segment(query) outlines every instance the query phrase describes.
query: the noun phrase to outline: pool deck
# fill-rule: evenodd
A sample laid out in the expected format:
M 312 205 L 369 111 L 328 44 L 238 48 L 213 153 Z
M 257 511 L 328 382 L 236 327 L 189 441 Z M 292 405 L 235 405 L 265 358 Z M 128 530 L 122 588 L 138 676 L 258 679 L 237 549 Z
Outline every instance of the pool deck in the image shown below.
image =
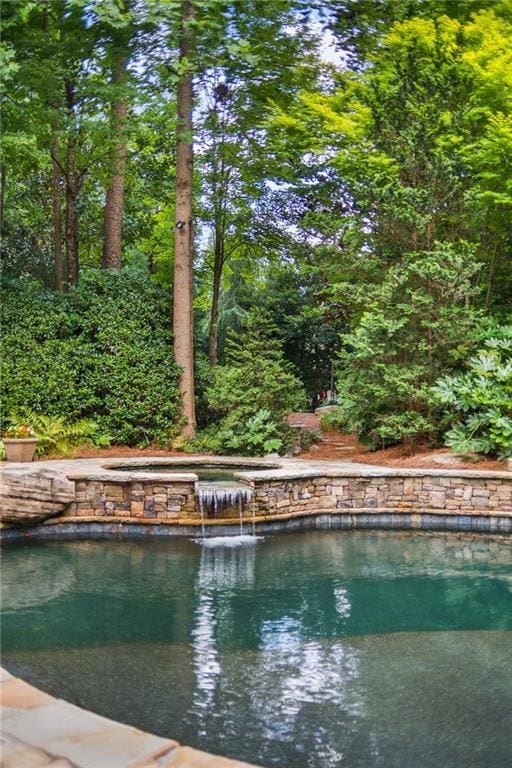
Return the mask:
M 51 696 L 12 676 L 7 670 L 0 668 L 1 731 L 0 752 L 2 768 L 251 768 L 249 764 L 212 755 L 180 744 L 173 740 L 159 737 L 108 719 Z
M 146 466 L 169 465 L 215 464 L 236 466 L 242 463 L 246 466 L 252 464 L 260 479 L 277 480 L 292 476 L 308 478 L 313 475 L 337 476 L 343 473 L 354 476 L 369 477 L 392 476 L 400 477 L 445 476 L 473 478 L 512 478 L 512 470 L 482 470 L 470 469 L 464 470 L 441 466 L 434 468 L 410 468 L 368 464 L 349 461 L 320 460 L 271 457 L 253 459 L 245 457 L 194 455 L 183 454 L 182 456 L 164 457 L 114 458 L 43 459 L 28 463 L 0 462 L 0 476 L 3 470 L 16 470 L 21 474 L 44 470 L 52 470 L 62 473 L 72 480 L 79 480 L 84 478 L 114 480 L 114 472 L 119 480 L 126 479 L 128 467 L 133 473 L 143 473 Z M 192 470 L 176 472 L 176 477 L 189 479 L 191 475 Z M 153 480 L 160 480 L 159 473 L 152 471 L 148 476 Z M 123 471 L 115 472 L 118 467 L 123 467 Z M 168 478 L 168 469 L 164 476 Z M 245 471 L 240 475 L 246 475 Z

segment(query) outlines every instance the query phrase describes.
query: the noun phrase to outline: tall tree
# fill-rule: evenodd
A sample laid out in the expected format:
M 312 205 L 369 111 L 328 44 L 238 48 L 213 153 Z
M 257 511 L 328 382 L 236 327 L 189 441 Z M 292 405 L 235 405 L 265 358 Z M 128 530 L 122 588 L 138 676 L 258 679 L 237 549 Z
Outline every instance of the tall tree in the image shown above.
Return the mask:
M 176 179 L 174 275 L 173 326 L 175 362 L 181 367 L 180 390 L 182 400 L 182 414 L 185 421 L 182 428 L 183 435 L 194 436 L 196 426 L 194 392 L 193 304 L 193 267 L 194 245 L 193 200 L 193 112 L 194 99 L 192 59 L 194 51 L 195 33 L 194 34 L 195 3 L 190 0 L 182 0 L 181 7 L 179 33 L 179 76 L 177 88 Z
M 62 175 L 59 165 L 56 159 L 60 153 L 60 144 L 58 135 L 54 126 L 52 126 L 51 150 L 52 160 L 52 178 L 51 182 L 52 196 L 52 233 L 54 257 L 54 288 L 59 291 L 63 289 L 63 262 L 62 239 L 62 202 L 61 197 Z
M 65 176 L 66 196 L 65 221 L 65 234 L 67 277 L 67 286 L 74 286 L 78 282 L 79 268 L 79 223 L 78 200 L 83 181 L 84 172 L 80 172 L 77 167 L 78 135 L 78 129 L 75 112 L 76 108 L 75 94 L 76 90 L 75 82 L 70 78 L 66 78 L 65 83 L 66 104 L 69 125 L 66 152 Z
M 111 81 L 112 95 L 110 126 L 111 124 L 111 145 L 109 169 L 109 178 L 106 193 L 104 212 L 104 237 L 102 255 L 102 267 L 110 269 L 120 269 L 121 259 L 124 199 L 126 162 L 127 156 L 126 135 L 125 137 L 129 108 L 128 98 L 125 91 L 128 77 L 128 66 L 130 54 L 130 40 L 131 26 L 129 18 L 131 7 L 131 0 L 124 0 L 122 4 L 126 23 L 114 29 L 112 43 Z

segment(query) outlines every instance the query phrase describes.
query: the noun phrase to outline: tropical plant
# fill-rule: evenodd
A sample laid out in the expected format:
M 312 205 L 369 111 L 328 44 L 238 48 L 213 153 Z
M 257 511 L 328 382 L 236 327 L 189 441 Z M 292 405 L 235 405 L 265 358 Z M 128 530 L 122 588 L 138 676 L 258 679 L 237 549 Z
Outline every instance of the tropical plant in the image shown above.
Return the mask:
M 221 428 L 218 434 L 218 442 L 220 447 L 230 453 L 245 455 L 258 455 L 277 452 L 283 449 L 283 435 L 279 425 L 272 419 L 272 415 L 268 409 L 260 409 L 253 415 L 248 417 L 245 421 L 234 424 L 230 427 Z
M 452 423 L 445 436 L 446 445 L 461 454 L 481 453 L 498 455 L 501 459 L 512 456 L 512 325 L 497 328 L 480 349 L 467 361 L 465 372 L 441 377 L 432 389 L 434 395 L 440 404 L 444 406 Z

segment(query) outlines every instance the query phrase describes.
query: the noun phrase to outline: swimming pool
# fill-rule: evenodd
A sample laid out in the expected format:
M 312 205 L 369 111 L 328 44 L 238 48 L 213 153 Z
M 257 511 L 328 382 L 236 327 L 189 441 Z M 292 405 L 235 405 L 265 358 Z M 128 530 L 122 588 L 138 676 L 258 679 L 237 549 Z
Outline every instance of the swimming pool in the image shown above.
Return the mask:
M 313 532 L 272 536 L 236 546 L 179 539 L 20 543 L 5 546 L 3 556 L 3 663 L 14 673 L 51 693 L 108 716 L 213 752 L 281 768 L 334 766 L 400 768 L 508 767 L 512 748 L 512 555 L 510 538 L 484 535 L 389 532 Z

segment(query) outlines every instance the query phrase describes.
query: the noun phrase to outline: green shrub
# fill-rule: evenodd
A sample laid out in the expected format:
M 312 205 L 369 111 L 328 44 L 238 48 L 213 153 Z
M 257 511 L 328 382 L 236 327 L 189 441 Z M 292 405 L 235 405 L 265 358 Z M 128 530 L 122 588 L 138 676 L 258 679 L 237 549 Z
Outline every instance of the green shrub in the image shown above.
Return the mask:
M 36 413 L 65 418 L 68 423 L 91 418 L 97 423 L 100 433 L 109 435 L 114 443 L 147 444 L 153 441 L 166 441 L 177 431 L 179 412 L 178 370 L 173 361 L 171 330 L 171 303 L 166 291 L 153 283 L 145 272 L 125 268 L 119 272 L 100 270 L 84 270 L 77 289 L 68 293 L 58 293 L 44 289 L 32 281 L 21 279 L 3 285 L 1 307 L 2 331 L 1 344 L 2 420 L 9 412 L 28 407 Z
M 300 432 L 300 447 L 301 451 L 308 451 L 312 446 L 320 441 L 321 437 L 321 433 L 317 430 L 302 429 Z
M 342 336 L 343 350 L 340 355 L 337 380 L 339 408 L 332 420 L 339 428 L 356 432 L 361 440 L 374 448 L 404 441 L 410 443 L 426 439 L 436 443 L 443 428 L 443 413 L 432 393 L 432 385 L 443 372 L 453 370 L 466 358 L 474 343 L 471 336 L 481 317 L 468 300 L 479 292 L 474 285 L 478 264 L 467 247 L 438 244 L 435 251 L 410 254 L 390 268 L 382 284 L 368 290 L 365 307 L 352 332 Z
M 251 455 L 282 451 L 289 445 L 291 434 L 286 422 L 286 416 L 293 411 L 302 410 L 305 406 L 305 394 L 301 384 L 284 358 L 279 340 L 274 336 L 271 324 L 264 318 L 249 317 L 241 337 L 227 342 L 226 365 L 216 367 L 212 372 L 212 382 L 206 393 L 210 418 L 215 421 L 215 425 L 206 430 L 196 444 L 213 451 Z
M 274 421 L 270 412 L 266 409 L 261 409 L 254 414 L 248 417 L 240 424 L 220 427 L 217 437 L 218 442 L 222 449 L 230 453 L 253 456 L 270 453 L 279 452 L 283 447 L 283 435 L 278 424 Z
M 462 454 L 475 453 L 494 454 L 504 458 L 512 456 L 512 326 L 505 326 L 497 329 L 476 354 L 468 360 L 465 372 L 454 375 L 447 375 L 441 378 L 432 389 L 434 396 L 446 409 L 452 425 L 445 436 L 445 445 Z
M 342 429 L 345 425 L 346 420 L 342 410 L 339 408 L 334 408 L 331 410 L 327 411 L 321 415 L 320 422 L 321 429 L 325 431 Z

